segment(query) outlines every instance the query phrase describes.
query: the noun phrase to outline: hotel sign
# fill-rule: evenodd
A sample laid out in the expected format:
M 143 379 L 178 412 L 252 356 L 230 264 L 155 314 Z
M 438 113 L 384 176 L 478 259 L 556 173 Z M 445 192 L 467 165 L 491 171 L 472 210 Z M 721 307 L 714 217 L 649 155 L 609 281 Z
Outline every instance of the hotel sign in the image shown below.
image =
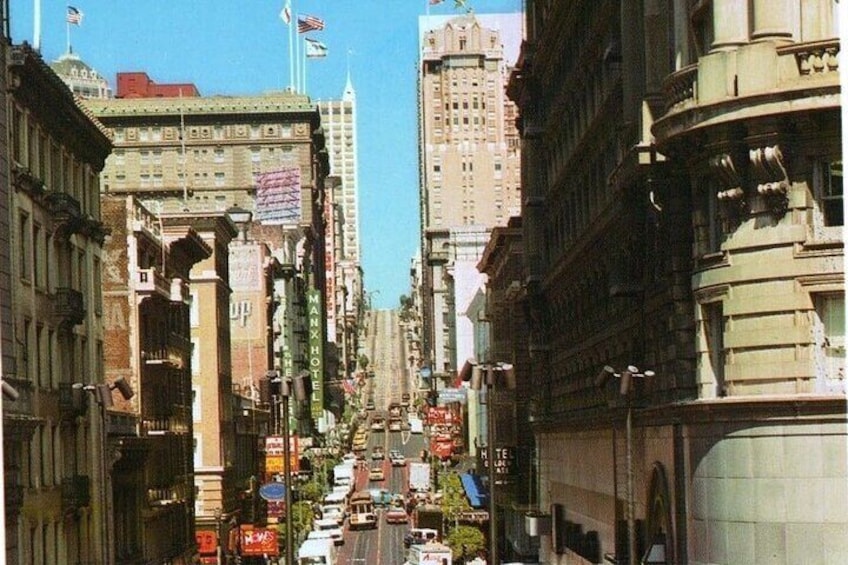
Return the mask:
M 323 383 L 323 342 L 324 338 L 323 327 L 323 310 L 321 292 L 316 289 L 312 288 L 307 291 L 308 348 L 308 369 L 310 373 L 312 388 L 311 411 L 312 417 L 317 420 L 323 415 L 324 396 Z

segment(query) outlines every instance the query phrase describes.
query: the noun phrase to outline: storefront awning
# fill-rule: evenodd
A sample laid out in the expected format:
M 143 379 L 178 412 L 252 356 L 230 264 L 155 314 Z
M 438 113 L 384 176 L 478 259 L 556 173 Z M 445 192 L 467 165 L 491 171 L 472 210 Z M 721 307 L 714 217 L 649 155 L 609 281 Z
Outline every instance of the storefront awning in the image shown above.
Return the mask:
M 460 476 L 461 481 L 467 497 L 472 508 L 482 508 L 486 506 L 488 502 L 488 494 L 478 475 L 470 473 L 462 473 Z

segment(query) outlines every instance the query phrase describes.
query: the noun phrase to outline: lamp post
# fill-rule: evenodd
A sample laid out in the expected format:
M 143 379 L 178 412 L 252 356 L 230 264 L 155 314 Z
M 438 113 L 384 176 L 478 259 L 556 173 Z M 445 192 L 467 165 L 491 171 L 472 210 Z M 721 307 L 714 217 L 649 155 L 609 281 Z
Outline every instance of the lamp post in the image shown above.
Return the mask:
M 107 466 L 106 451 L 108 442 L 107 437 L 106 410 L 114 405 L 112 391 L 117 389 L 126 401 L 134 396 L 134 391 L 124 378 L 120 377 L 111 384 L 107 383 L 88 384 L 80 383 L 74 383 L 71 388 L 89 392 L 96 401 L 100 418 L 100 437 L 101 441 L 99 462 L 101 478 L 101 510 L 102 518 L 101 522 L 103 541 L 104 563 L 113 563 L 112 554 L 113 545 L 110 539 L 110 529 L 109 525 L 110 517 L 109 503 L 110 493 L 107 483 Z
M 289 402 L 293 387 L 295 400 L 300 402 L 307 399 L 309 372 L 304 370 L 295 377 L 293 382 L 280 376 L 278 371 L 272 370 L 265 373 L 270 383 L 279 386 L 279 395 L 273 395 L 276 419 L 275 434 L 281 428 L 283 439 L 283 463 L 285 495 L 286 541 L 286 565 L 290 565 L 294 563 L 293 541 L 292 486 L 290 436 L 289 425 Z M 282 407 L 282 415 L 280 418 L 279 409 L 280 403 Z
M 626 399 L 626 431 L 625 435 L 626 449 L 626 498 L 626 517 L 628 529 L 628 565 L 637 565 L 635 515 L 634 474 L 632 448 L 632 398 L 634 378 L 654 377 L 655 373 L 650 370 L 640 372 L 638 368 L 632 365 L 627 366 L 625 370 L 618 372 L 608 365 L 603 367 L 596 380 L 596 384 L 603 389 L 611 377 L 619 378 L 619 394 Z
M 486 420 L 487 424 L 487 470 L 489 486 L 489 565 L 499 565 L 498 548 L 495 490 L 496 478 L 494 459 L 496 454 L 494 420 L 494 409 L 495 393 L 498 386 L 503 385 L 510 390 L 515 388 L 515 375 L 513 365 L 501 362 L 478 364 L 472 361 L 471 389 L 479 391 L 485 383 L 487 395 Z

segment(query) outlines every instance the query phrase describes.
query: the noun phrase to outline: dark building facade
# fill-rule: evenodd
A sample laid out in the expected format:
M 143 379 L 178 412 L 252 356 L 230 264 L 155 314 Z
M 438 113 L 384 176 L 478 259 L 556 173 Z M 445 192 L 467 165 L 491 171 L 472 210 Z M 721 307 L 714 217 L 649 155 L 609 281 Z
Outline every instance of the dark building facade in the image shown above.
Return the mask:
M 661 546 L 669 563 L 836 563 L 848 558 L 838 530 L 846 525 L 846 452 L 841 134 L 835 1 L 717 1 L 526 2 L 526 38 L 509 93 L 521 109 L 524 238 L 527 268 L 524 288 L 530 315 L 531 388 L 536 394 L 533 422 L 539 451 L 541 507 L 552 513 L 555 526 L 539 548 L 545 562 L 634 562 Z

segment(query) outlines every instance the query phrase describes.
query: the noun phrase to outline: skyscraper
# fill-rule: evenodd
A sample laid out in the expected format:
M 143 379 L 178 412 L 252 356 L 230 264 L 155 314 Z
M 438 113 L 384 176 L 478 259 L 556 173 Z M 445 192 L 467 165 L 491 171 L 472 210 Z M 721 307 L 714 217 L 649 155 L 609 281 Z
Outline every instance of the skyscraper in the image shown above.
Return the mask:
M 461 331 L 466 304 L 485 279 L 473 268 L 479 260 L 490 228 L 507 224 L 510 216 L 519 214 L 520 205 L 520 157 L 514 105 L 505 95 L 505 85 L 512 65 L 516 59 L 521 30 L 521 14 L 503 14 L 448 16 L 422 16 L 419 20 L 420 55 L 419 70 L 419 140 L 421 243 L 424 262 L 421 293 L 423 324 L 422 363 L 428 366 L 436 377 L 449 378 L 472 351 L 471 333 Z M 478 241 L 476 253 L 467 247 L 470 241 Z M 458 242 L 462 242 L 462 252 L 457 254 Z

